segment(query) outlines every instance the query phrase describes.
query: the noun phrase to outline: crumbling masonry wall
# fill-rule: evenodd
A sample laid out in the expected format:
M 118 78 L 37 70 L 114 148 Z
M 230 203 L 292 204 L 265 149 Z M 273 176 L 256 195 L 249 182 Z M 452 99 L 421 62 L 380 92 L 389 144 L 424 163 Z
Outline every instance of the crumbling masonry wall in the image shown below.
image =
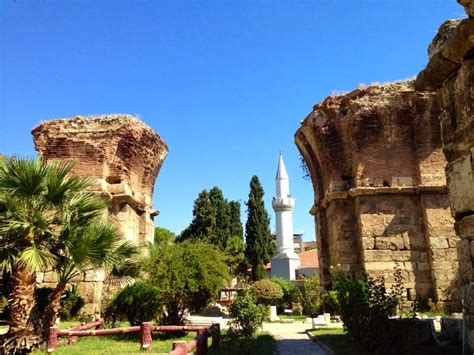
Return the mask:
M 79 176 L 92 177 L 97 182 L 88 189 L 106 196 L 109 200 L 108 217 L 117 224 L 124 238 L 143 248 L 154 239 L 154 216 L 159 213 L 152 207 L 152 199 L 155 180 L 168 151 L 166 144 L 154 131 L 135 117 L 128 115 L 105 115 L 94 117 L 76 117 L 68 119 L 59 119 L 43 122 L 32 131 L 36 148 L 43 158 L 76 162 L 72 173 Z M 104 283 L 104 274 L 100 272 L 91 272 L 85 274 L 79 285 L 79 289 L 86 301 L 85 313 L 92 314 L 100 312 Z M 55 283 L 54 274 L 47 273 L 38 280 L 46 285 Z
M 462 20 L 450 20 L 443 24 L 429 49 L 429 61 L 427 67 L 418 76 L 415 82 L 416 89 L 420 91 L 435 93 L 440 107 L 440 112 L 437 117 L 441 123 L 443 150 L 447 160 L 446 172 L 452 216 L 455 220 L 455 230 L 460 239 L 458 253 L 460 283 L 464 286 L 460 289 L 464 294 L 464 318 L 467 331 L 467 337 L 470 353 L 474 353 L 474 286 L 473 271 L 474 247 L 474 131 L 474 1 L 468 0 L 457 0 L 464 6 L 469 18 Z
M 295 136 L 295 141 L 308 167 L 314 187 L 315 203 L 311 210 L 316 220 L 322 280 L 325 285 L 330 285 L 330 266 L 337 266 L 345 272 L 357 275 L 364 273 L 376 277 L 384 274 L 387 284 L 393 283 L 393 271 L 396 266 L 401 268 L 408 300 L 433 298 L 445 303 L 446 307 L 453 310 L 460 309 L 460 296 L 452 286 L 456 279 L 458 239 L 453 229 L 453 220 L 450 213 L 444 169 L 446 163 L 442 150 L 439 120 L 440 109 L 434 93 L 423 93 L 415 91 L 412 81 L 385 85 L 374 85 L 356 90 L 342 96 L 330 97 L 315 106 L 312 112 L 305 118 Z

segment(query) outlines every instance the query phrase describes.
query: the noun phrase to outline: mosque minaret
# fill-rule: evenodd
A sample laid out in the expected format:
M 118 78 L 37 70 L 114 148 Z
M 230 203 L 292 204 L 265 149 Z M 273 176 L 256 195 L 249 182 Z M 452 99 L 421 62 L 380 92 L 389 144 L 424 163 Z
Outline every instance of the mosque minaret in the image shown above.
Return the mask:
M 276 254 L 271 261 L 271 276 L 281 277 L 288 280 L 294 280 L 296 275 L 296 270 L 300 264 L 300 258 L 294 253 L 292 212 L 295 205 L 295 199 L 291 197 L 289 186 L 289 180 L 287 171 L 283 159 L 282 152 L 280 152 L 277 172 L 276 177 L 276 194 L 271 203 L 276 215 L 276 239 L 277 249 Z

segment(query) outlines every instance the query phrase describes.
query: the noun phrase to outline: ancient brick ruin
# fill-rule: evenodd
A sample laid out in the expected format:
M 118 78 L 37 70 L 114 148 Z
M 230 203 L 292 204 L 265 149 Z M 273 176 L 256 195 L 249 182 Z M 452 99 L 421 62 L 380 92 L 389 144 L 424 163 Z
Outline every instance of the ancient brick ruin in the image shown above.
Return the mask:
M 315 203 L 311 211 L 316 221 L 323 283 L 330 284 L 329 266 L 339 264 L 342 270 L 355 274 L 366 272 L 370 275 L 385 274 L 389 283 L 395 262 L 402 268 L 408 299 L 433 297 L 445 304 L 447 311 L 458 310 L 462 298 L 470 346 L 474 351 L 474 284 L 472 266 L 474 255 L 474 183 L 473 179 L 474 127 L 474 0 L 458 0 L 465 8 L 469 19 L 448 21 L 441 26 L 429 49 L 429 63 L 414 81 L 382 85 L 373 85 L 336 97 L 329 97 L 314 107 L 295 135 L 295 141 L 308 167 L 314 188 Z
M 155 180 L 168 151 L 166 144 L 154 131 L 135 117 L 128 115 L 106 115 L 94 117 L 76 117 L 68 119 L 59 119 L 43 122 L 32 131 L 36 148 L 43 158 L 76 162 L 72 172 L 77 175 L 96 179 L 96 183 L 90 189 L 106 196 L 109 200 L 108 217 L 117 223 L 124 238 L 140 246 L 144 246 L 153 241 L 154 235 L 154 216 L 159 213 L 152 207 L 152 198 Z M 85 313 L 92 314 L 100 312 L 103 289 L 104 274 L 99 272 L 86 273 L 79 284 L 79 289 L 86 301 Z M 40 281 L 45 285 L 55 282 L 54 276 L 47 273 Z
M 359 275 L 365 272 L 372 276 L 384 274 L 388 283 L 392 281 L 393 270 L 397 266 L 401 268 L 408 299 L 413 300 L 417 297 L 424 299 L 431 297 L 444 301 L 457 300 L 449 307 L 460 307 L 459 296 L 452 297 L 452 285 L 457 267 L 457 238 L 453 228 L 453 220 L 450 214 L 444 169 L 446 163 L 442 151 L 439 122 L 436 118 L 440 111 L 434 93 L 420 93 L 414 90 L 413 83 L 407 82 L 358 89 L 343 96 L 330 97 L 314 107 L 313 111 L 304 121 L 296 134 L 296 143 L 308 166 L 315 190 L 315 203 L 311 211 L 316 217 L 323 283 L 330 284 L 330 266 L 338 265 L 341 270 Z
M 474 1 L 466 0 L 457 0 L 464 5 L 469 18 L 463 20 L 448 21 L 440 27 L 440 31 L 434 41 L 435 45 L 430 46 L 430 59 L 426 69 L 419 74 L 415 82 L 416 89 L 420 91 L 429 91 L 435 93 L 440 107 L 440 114 L 436 117 L 440 120 L 443 145 L 443 150 L 447 160 L 446 173 L 452 214 L 455 220 L 455 230 L 460 239 L 458 251 L 460 280 L 463 285 L 464 299 L 464 317 L 468 330 L 467 337 L 471 353 L 474 352 L 474 286 L 473 271 L 474 247 L 474 97 Z

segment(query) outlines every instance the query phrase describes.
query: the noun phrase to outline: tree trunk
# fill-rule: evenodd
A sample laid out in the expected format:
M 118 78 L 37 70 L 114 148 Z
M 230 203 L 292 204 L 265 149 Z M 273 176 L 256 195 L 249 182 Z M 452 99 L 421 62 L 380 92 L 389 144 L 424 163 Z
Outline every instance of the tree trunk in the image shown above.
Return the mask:
M 6 354 L 27 352 L 37 345 L 39 341 L 39 337 L 35 334 L 33 326 L 30 320 L 31 312 L 35 304 L 35 299 L 34 295 L 36 284 L 36 273 L 24 265 L 20 264 L 15 264 L 13 270 L 11 277 L 11 291 L 8 304 L 10 315 L 9 326 L 9 331 L 0 339 L 2 352 Z
M 49 328 L 55 325 L 58 314 L 61 309 L 60 301 L 64 293 L 67 284 L 58 283 L 51 295 L 51 298 L 45 310 L 44 323 L 44 336 L 46 340 L 49 330 Z

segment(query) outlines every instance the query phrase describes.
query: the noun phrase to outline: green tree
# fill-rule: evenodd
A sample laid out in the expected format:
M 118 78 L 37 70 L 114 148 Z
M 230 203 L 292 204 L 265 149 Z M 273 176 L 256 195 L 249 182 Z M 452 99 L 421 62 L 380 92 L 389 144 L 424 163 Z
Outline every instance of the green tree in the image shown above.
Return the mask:
M 193 219 L 191 223 L 180 235 L 177 239 L 178 243 L 189 239 L 210 242 L 213 240 L 213 236 L 216 225 L 215 209 L 214 208 L 211 200 L 210 193 L 206 190 L 202 190 L 199 194 L 194 203 L 193 212 Z
M 173 232 L 165 228 L 161 227 L 155 227 L 154 238 L 154 243 L 157 244 L 163 244 L 172 245 L 174 242 L 176 238 L 176 234 Z
M 264 191 L 257 176 L 253 176 L 250 183 L 250 189 L 249 198 L 247 204 L 247 218 L 245 236 L 246 234 L 246 259 L 247 263 L 252 269 L 251 277 L 254 282 L 265 277 L 264 264 L 269 262 L 275 251 L 275 245 L 271 237 L 270 228 L 270 220 L 263 201 Z
M 80 271 L 101 267 L 123 257 L 115 254 L 116 248 L 106 249 L 112 245 L 119 246 L 119 239 L 112 226 L 102 222 L 96 223 L 106 204 L 105 200 L 92 193 L 82 191 L 94 181 L 69 175 L 73 165 L 54 162 L 44 162 L 39 159 L 5 158 L 0 163 L 0 268 L 10 274 L 11 285 L 8 305 L 10 314 L 10 327 L 8 333 L 2 337 L 2 349 L 6 353 L 27 351 L 36 346 L 43 336 L 42 327 L 53 319 L 57 313 L 59 300 L 64 292 L 62 282 L 66 282 Z M 60 282 L 44 316 L 40 319 L 35 311 L 35 301 L 36 271 L 42 271 L 47 269 L 52 269 L 58 272 Z M 106 253 L 111 250 L 115 253 Z
M 213 187 L 209 193 L 212 206 L 215 214 L 215 218 L 216 224 L 214 229 L 212 235 L 211 243 L 217 246 L 222 250 L 224 250 L 227 243 L 227 239 L 231 236 L 230 231 L 230 223 L 229 206 L 227 200 L 225 199 L 221 189 L 217 187 Z
M 175 245 L 162 247 L 153 246 L 145 267 L 147 274 L 146 281 L 158 289 L 160 299 L 166 311 L 160 318 L 161 324 L 179 325 L 184 323 L 186 310 L 196 311 L 207 305 L 218 294 L 218 290 L 224 286 L 229 276 L 222 252 L 216 247 L 210 244 L 199 241 L 186 241 Z
M 43 332 L 46 337 L 49 328 L 55 324 L 58 314 L 61 309 L 61 300 L 68 284 L 82 273 L 89 271 L 103 270 L 109 275 L 107 281 L 118 283 L 127 283 L 138 276 L 138 267 L 136 259 L 138 255 L 138 250 L 135 246 L 123 241 L 117 227 L 112 223 L 101 220 L 98 214 L 103 212 L 103 206 L 100 202 L 102 198 L 94 194 L 88 194 L 90 198 L 97 201 L 92 204 L 90 199 L 81 199 L 80 205 L 72 208 L 78 214 L 84 216 L 87 209 L 90 214 L 93 209 L 97 209 L 94 218 L 89 217 L 75 218 L 69 221 L 68 226 L 54 242 L 51 249 L 57 260 L 53 268 L 57 275 L 58 282 L 52 293 L 44 314 L 33 316 L 36 318 L 41 316 L 41 320 L 36 322 L 36 332 Z
M 210 191 L 204 190 L 200 192 L 194 203 L 193 214 L 193 219 L 191 223 L 180 235 L 177 239 L 178 243 L 187 240 L 201 240 L 218 246 L 221 251 L 226 251 L 228 240 L 233 236 L 238 236 L 242 239 L 242 225 L 240 219 L 240 204 L 235 201 L 228 202 L 225 198 L 221 189 L 217 187 L 213 187 Z
M 230 201 L 228 205 L 229 205 L 229 224 L 230 222 L 229 231 L 231 236 L 237 236 L 243 239 L 243 227 L 241 221 L 241 214 L 240 203 L 237 201 Z
M 300 294 L 299 301 L 303 308 L 303 314 L 309 317 L 317 317 L 318 314 L 321 307 L 322 299 L 322 289 L 321 289 L 319 276 L 315 274 L 309 278 L 305 278 L 298 283 Z
M 227 243 L 224 252 L 225 260 L 229 269 L 230 274 L 235 276 L 235 275 L 240 272 L 240 267 L 245 259 L 245 245 L 241 236 L 233 236 L 227 239 Z

